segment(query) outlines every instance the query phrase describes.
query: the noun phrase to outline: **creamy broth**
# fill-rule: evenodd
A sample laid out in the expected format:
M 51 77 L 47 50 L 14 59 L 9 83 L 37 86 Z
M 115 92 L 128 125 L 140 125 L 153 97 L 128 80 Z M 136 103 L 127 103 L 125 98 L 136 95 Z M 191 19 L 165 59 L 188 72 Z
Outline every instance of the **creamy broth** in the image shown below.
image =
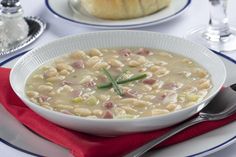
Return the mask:
M 92 49 L 85 52 L 80 50 L 58 58 L 38 68 L 31 74 L 27 80 L 25 89 L 28 97 L 31 101 L 47 109 L 60 112 L 67 114 L 91 118 L 118 119 L 129 119 L 167 114 L 193 105 L 202 100 L 208 93 L 212 85 L 209 73 L 202 67 L 191 59 L 165 51 L 142 48 L 132 49 Z

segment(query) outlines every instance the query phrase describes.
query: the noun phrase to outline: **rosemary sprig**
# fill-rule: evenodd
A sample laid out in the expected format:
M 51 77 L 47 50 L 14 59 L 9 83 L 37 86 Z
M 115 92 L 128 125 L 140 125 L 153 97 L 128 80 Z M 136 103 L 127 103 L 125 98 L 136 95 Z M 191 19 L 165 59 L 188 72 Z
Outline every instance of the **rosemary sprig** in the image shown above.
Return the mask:
M 110 74 L 104 67 L 103 70 L 104 73 L 108 78 L 110 80 L 113 87 L 115 91 L 118 95 L 122 96 L 122 93 L 118 85 L 117 84 L 117 83 Z

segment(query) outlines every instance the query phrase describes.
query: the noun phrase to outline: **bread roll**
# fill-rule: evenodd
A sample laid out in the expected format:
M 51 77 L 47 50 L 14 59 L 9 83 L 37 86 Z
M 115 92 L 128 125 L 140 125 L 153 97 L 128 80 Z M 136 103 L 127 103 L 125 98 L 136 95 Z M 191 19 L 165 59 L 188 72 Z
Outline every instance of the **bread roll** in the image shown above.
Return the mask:
M 82 7 L 90 14 L 100 18 L 117 20 L 122 19 L 127 19 L 140 17 L 148 15 L 156 12 L 168 6 L 170 2 L 170 0 L 80 0 L 81 2 Z

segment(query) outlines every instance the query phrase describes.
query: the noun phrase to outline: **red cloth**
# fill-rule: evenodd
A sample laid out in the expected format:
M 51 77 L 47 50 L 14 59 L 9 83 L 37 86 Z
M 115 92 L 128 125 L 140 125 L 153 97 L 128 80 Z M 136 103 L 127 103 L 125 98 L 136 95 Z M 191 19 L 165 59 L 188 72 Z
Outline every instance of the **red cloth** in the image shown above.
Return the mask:
M 13 91 L 10 85 L 9 80 L 9 75 L 10 69 L 0 68 L 0 102 L 15 118 L 28 127 L 43 137 L 49 140 L 70 150 L 75 157 L 96 157 L 94 156 L 112 157 L 121 156 L 143 144 L 161 135 L 166 132 L 169 128 L 143 133 L 139 133 L 109 138 L 102 137 L 98 137 L 74 131 L 61 127 L 46 120 L 38 115 L 27 107 L 16 95 Z M 236 118 L 236 114 L 235 114 L 223 120 L 211 122 L 204 122 L 191 127 L 184 131 L 176 135 L 160 145 L 159 147 L 163 147 L 178 143 L 197 136 L 227 124 L 235 120 Z

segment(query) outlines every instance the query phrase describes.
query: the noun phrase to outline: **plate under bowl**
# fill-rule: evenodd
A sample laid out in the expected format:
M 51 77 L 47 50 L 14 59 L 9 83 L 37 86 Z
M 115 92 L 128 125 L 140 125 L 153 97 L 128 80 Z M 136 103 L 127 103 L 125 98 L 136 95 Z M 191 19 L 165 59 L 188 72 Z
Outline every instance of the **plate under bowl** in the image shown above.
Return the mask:
M 10 76 L 10 82 L 13 89 L 23 102 L 34 111 L 48 120 L 64 127 L 83 132 L 93 134 L 107 136 L 112 136 L 137 132 L 149 131 L 164 128 L 180 122 L 190 117 L 200 111 L 213 97 L 220 89 L 222 87 L 226 77 L 226 71 L 223 63 L 220 58 L 205 47 L 201 46 L 180 38 L 158 33 L 141 31 L 102 31 L 100 32 L 95 32 L 66 37 L 52 42 L 40 47 L 34 49 L 29 52 L 20 59 L 17 62 L 11 71 Z M 91 48 L 114 48 L 116 47 L 144 47 L 165 50 L 191 58 L 201 65 L 210 73 L 213 85 L 213 87 L 206 98 L 199 103 L 187 108 L 166 115 L 160 116 L 148 117 L 128 120 L 104 119 L 88 119 L 76 116 L 73 116 L 45 109 L 29 101 L 24 91 L 26 79 L 36 68 L 53 58 L 66 54 L 78 49 L 87 50 Z

